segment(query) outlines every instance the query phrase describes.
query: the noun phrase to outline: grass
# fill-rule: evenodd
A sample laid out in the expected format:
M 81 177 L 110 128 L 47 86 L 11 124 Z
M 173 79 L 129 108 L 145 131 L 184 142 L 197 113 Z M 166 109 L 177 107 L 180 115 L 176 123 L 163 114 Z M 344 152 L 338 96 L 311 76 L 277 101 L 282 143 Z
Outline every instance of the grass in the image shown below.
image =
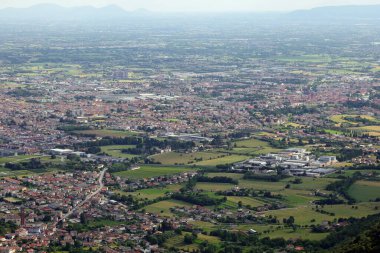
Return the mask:
M 167 248 L 175 247 L 175 248 L 186 251 L 186 252 L 190 252 L 194 250 L 198 250 L 201 243 L 206 241 L 210 243 L 211 244 L 218 244 L 222 241 L 217 237 L 200 234 L 198 234 L 196 239 L 195 239 L 193 244 L 189 244 L 189 245 L 184 244 L 184 236 L 187 234 L 191 234 L 189 233 L 183 233 L 182 235 L 178 235 L 168 239 L 165 243 L 164 246 Z
M 348 192 L 351 197 L 360 202 L 364 202 L 372 200 L 375 200 L 376 198 L 380 198 L 380 182 L 376 181 L 368 181 L 360 180 L 362 181 L 357 181 L 355 184 L 350 187 Z
M 149 178 L 168 175 L 178 174 L 184 172 L 194 171 L 195 169 L 176 167 L 153 166 L 142 166 L 138 169 L 134 170 L 121 171 L 121 172 L 114 173 L 115 176 L 119 176 L 124 178 L 137 179 Z
M 250 205 L 252 207 L 254 207 L 263 206 L 265 203 L 259 200 L 255 199 L 251 197 L 244 197 L 232 196 L 228 196 L 226 200 L 235 203 L 236 205 L 241 201 L 243 206 Z
M 359 127 L 351 128 L 352 130 L 356 130 L 370 132 L 380 132 L 380 126 L 374 125 L 376 126 L 367 126 Z
M 339 125 L 343 123 L 348 123 L 354 125 L 358 125 L 358 123 L 357 122 L 353 122 L 346 119 L 347 118 L 351 117 L 352 118 L 358 117 L 364 119 L 374 122 L 379 122 L 379 120 L 374 117 L 367 115 L 354 115 L 342 114 L 340 115 L 334 115 L 330 117 L 330 120 L 338 124 Z
M 380 203 L 361 203 L 357 205 L 358 209 L 353 208 L 349 205 L 339 205 L 325 206 L 323 210 L 330 212 L 335 213 L 335 216 L 320 213 L 313 210 L 311 206 L 300 206 L 293 208 L 284 209 L 276 210 L 265 212 L 266 215 L 270 215 L 275 216 L 282 222 L 283 218 L 288 218 L 292 215 L 295 219 L 295 224 L 300 225 L 310 225 L 311 220 L 315 219 L 315 223 L 311 224 L 319 224 L 325 221 L 332 221 L 336 218 L 341 218 L 358 217 L 356 218 L 364 217 L 368 215 L 378 213 L 378 210 L 375 209 L 375 207 L 380 207 Z
M 161 201 L 147 206 L 143 208 L 145 211 L 145 212 L 157 214 L 164 217 L 172 217 L 175 215 L 169 210 L 172 208 L 177 206 L 178 207 L 188 207 L 193 206 L 190 204 L 185 202 L 174 200 L 164 200 L 166 201 Z
M 135 145 L 112 145 L 110 146 L 102 146 L 101 148 L 101 152 L 103 152 L 110 156 L 118 158 L 126 158 L 130 159 L 138 156 L 136 155 L 129 154 L 125 153 L 122 153 L 123 148 L 124 149 L 135 148 Z
M 238 162 L 243 161 L 251 157 L 247 156 L 239 155 L 227 155 L 227 156 L 210 160 L 198 162 L 196 165 L 205 166 L 214 166 L 228 164 L 232 164 Z
M 243 140 L 235 142 L 236 147 L 239 148 L 239 147 L 244 148 L 253 148 L 268 147 L 270 146 L 268 142 L 267 142 L 252 138 L 253 139 Z
M 11 163 L 13 163 L 29 160 L 29 159 L 41 157 L 42 156 L 34 155 L 20 155 L 16 156 L 6 157 L 1 157 L 0 160 L 0 164 Z
M 177 184 L 173 185 L 170 185 L 166 187 L 160 188 L 151 188 L 147 189 L 139 190 L 135 192 L 129 192 L 115 191 L 118 193 L 125 195 L 131 195 L 137 198 L 137 199 L 148 200 L 152 200 L 160 197 L 164 197 L 168 192 L 174 192 L 179 191 L 182 186 L 183 185 Z
M 3 199 L 5 200 L 3 201 L 6 201 L 10 203 L 17 203 L 21 201 L 20 199 L 12 197 L 7 197 Z
M 219 191 L 231 190 L 234 186 L 233 184 L 223 183 L 216 183 L 202 182 L 198 182 L 196 186 L 197 189 L 202 189 L 202 190 L 214 192 Z
M 207 152 L 183 153 L 173 152 L 169 152 L 169 153 L 160 154 L 151 156 L 151 157 L 154 161 L 159 162 L 162 164 L 169 165 L 184 164 L 188 164 L 196 162 L 196 161 L 201 159 L 202 161 L 214 159 L 219 158 L 223 155 L 219 153 Z

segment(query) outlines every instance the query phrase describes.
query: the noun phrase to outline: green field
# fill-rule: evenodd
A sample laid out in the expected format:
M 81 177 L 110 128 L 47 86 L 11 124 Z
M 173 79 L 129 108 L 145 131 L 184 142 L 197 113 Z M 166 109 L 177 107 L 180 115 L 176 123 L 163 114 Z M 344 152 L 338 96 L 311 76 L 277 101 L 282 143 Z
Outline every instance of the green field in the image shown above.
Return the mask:
M 165 217 L 173 217 L 174 215 L 170 210 L 170 208 L 175 207 L 182 207 L 186 206 L 187 207 L 191 207 L 192 205 L 185 202 L 174 200 L 167 200 L 163 201 L 160 201 L 160 202 L 149 205 L 143 208 L 146 212 L 158 214 Z
M 183 250 L 187 252 L 192 252 L 194 249 L 195 251 L 199 249 L 199 244 L 200 244 L 205 241 L 209 242 L 211 244 L 218 244 L 222 241 L 217 237 L 200 234 L 199 233 L 193 244 L 186 245 L 184 242 L 184 236 L 190 233 L 183 233 L 182 235 L 178 235 L 171 238 L 166 241 L 164 245 L 167 248 L 175 247 L 176 248 Z
M 131 195 L 138 199 L 145 200 L 152 200 L 161 197 L 165 197 L 166 193 L 179 191 L 182 186 L 183 185 L 177 184 L 175 185 L 170 185 L 166 187 L 160 188 L 152 188 L 139 190 L 135 192 L 127 192 L 117 191 L 115 192 L 124 195 Z
M 130 154 L 124 153 L 122 153 L 123 148 L 124 149 L 135 148 L 135 145 L 112 145 L 110 146 L 102 146 L 101 148 L 101 152 L 103 152 L 110 156 L 118 158 L 126 158 L 130 159 L 139 156 Z
M 231 150 L 225 151 L 232 154 L 236 154 L 254 156 L 258 155 L 263 154 L 271 153 L 280 151 L 280 149 L 278 149 L 271 147 L 269 143 L 258 139 L 253 138 L 251 139 L 236 141 L 234 144 L 234 148 Z
M 151 156 L 150 159 L 151 158 L 155 161 L 165 165 L 188 164 L 193 163 L 200 160 L 204 161 L 206 160 L 215 159 L 222 156 L 224 154 L 209 152 L 202 152 L 186 153 L 171 152 L 167 153 L 161 154 Z
M 11 177 L 16 176 L 20 177 L 27 176 L 34 174 L 32 171 L 25 170 L 21 170 L 13 171 L 6 169 L 2 167 L 0 167 L 0 177 Z
M 377 199 L 375 198 L 380 198 L 380 182 L 378 181 L 366 181 L 362 180 L 356 182 L 350 187 L 348 192 L 350 196 L 354 198 L 356 200 L 362 202 L 373 200 Z
M 378 210 L 375 210 L 375 206 L 380 207 L 380 203 L 362 203 L 358 205 L 358 209 L 354 209 L 349 205 L 341 205 L 325 206 L 323 210 L 330 212 L 335 213 L 335 216 L 324 214 L 314 211 L 311 206 L 301 206 L 294 208 L 290 208 L 286 209 L 276 210 L 265 212 L 266 215 L 272 215 L 277 217 L 281 222 L 283 218 L 287 218 L 294 215 L 295 220 L 295 224 L 300 225 L 310 225 L 312 219 L 315 219 L 315 224 L 319 224 L 325 221 L 333 221 L 335 218 L 364 217 L 370 214 L 378 213 Z
M 33 155 L 20 155 L 16 156 L 6 157 L 1 157 L 0 160 L 0 164 L 10 163 L 14 163 L 28 160 L 34 158 L 42 157 L 43 156 Z
M 194 171 L 195 169 L 188 168 L 174 167 L 154 166 L 150 166 L 144 165 L 139 167 L 139 168 L 140 169 L 123 171 L 115 173 L 113 174 L 116 176 L 125 177 L 123 178 L 138 179 L 149 178 L 168 175 L 178 174 L 183 172 Z
M 216 191 L 220 191 L 231 190 L 234 186 L 233 184 L 223 183 L 216 183 L 202 182 L 198 182 L 196 186 L 197 189 L 201 189 L 207 191 L 215 192 Z
M 12 203 L 17 203 L 21 201 L 20 199 L 12 197 L 7 197 L 3 199 L 5 200 L 3 201 L 6 201 Z
M 214 166 L 227 164 L 231 164 L 249 159 L 250 158 L 249 156 L 237 155 L 227 155 L 227 156 L 215 159 L 205 161 L 197 162 L 196 165 L 203 166 Z

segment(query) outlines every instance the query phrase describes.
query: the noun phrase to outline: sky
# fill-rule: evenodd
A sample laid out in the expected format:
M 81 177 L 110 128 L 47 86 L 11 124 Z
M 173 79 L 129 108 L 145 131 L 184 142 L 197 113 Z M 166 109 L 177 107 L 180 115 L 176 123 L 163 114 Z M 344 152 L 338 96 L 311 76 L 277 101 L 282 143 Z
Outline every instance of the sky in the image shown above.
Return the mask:
M 380 0 L 0 0 L 0 8 L 11 7 L 27 7 L 38 4 L 47 3 L 57 4 L 63 6 L 76 6 L 91 5 L 96 7 L 100 7 L 113 4 L 117 5 L 127 10 L 146 9 L 152 11 L 182 11 L 222 12 L 231 11 L 251 11 L 255 12 L 278 11 L 288 11 L 302 9 L 308 9 L 321 6 L 350 5 L 380 4 Z

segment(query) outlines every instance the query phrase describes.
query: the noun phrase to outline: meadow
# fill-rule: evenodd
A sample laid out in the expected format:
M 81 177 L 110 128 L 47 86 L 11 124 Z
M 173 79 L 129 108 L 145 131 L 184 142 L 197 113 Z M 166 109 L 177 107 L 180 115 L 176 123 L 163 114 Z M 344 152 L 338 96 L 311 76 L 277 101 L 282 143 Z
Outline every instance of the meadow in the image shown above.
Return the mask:
M 143 210 L 144 208 L 145 212 L 159 214 L 160 216 L 167 217 L 173 217 L 174 215 L 170 210 L 171 208 L 176 207 L 191 207 L 192 205 L 188 203 L 180 201 L 174 200 L 164 200 L 166 201 L 161 201 L 144 207 Z
M 173 152 L 169 152 L 167 153 L 166 153 L 150 156 L 151 159 L 162 164 L 166 165 L 187 164 L 193 163 L 200 160 L 204 161 L 218 158 L 223 156 L 223 154 L 210 152 L 205 152 L 183 153 Z
M 210 160 L 203 161 L 195 163 L 196 165 L 203 166 L 215 166 L 220 165 L 231 164 L 249 159 L 250 157 L 251 156 L 237 155 L 227 155 L 223 157 Z
M 145 200 L 152 200 L 160 197 L 164 197 L 167 193 L 179 191 L 182 186 L 181 184 L 177 184 L 173 185 L 169 185 L 165 187 L 157 188 L 152 188 L 139 190 L 134 192 L 130 192 L 116 191 L 115 192 L 122 195 L 131 195 L 135 197 L 136 199 Z
M 130 159 L 139 156 L 130 154 L 124 153 L 122 153 L 123 148 L 124 149 L 135 148 L 135 145 L 112 145 L 108 146 L 102 146 L 101 148 L 101 152 L 113 157 L 118 158 L 122 158 L 126 159 L 126 158 Z
M 356 200 L 362 202 L 373 200 L 377 199 L 375 198 L 380 198 L 380 182 L 378 181 L 367 181 L 361 180 L 356 182 L 348 189 L 348 194 Z
M 138 179 L 149 178 L 168 175 L 178 174 L 184 172 L 194 171 L 196 169 L 192 168 L 172 167 L 156 166 L 152 166 L 144 165 L 137 168 L 139 169 L 123 171 L 114 173 L 115 176 L 119 176 L 125 178 L 133 179 L 137 180 Z

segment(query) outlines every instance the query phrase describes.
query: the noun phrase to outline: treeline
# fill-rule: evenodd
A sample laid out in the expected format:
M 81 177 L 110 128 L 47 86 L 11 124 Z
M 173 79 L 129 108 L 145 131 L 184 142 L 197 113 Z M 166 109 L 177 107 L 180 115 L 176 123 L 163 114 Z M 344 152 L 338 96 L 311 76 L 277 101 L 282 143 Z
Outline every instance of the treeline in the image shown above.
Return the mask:
M 352 177 L 348 177 L 344 179 L 337 181 L 330 183 L 332 184 L 327 185 L 326 190 L 336 192 L 343 196 L 348 202 L 350 204 L 352 204 L 356 202 L 357 201 L 348 194 L 348 190 L 355 182 L 361 178 L 361 174 L 360 172 L 356 172 Z
M 40 160 L 41 159 L 34 158 L 30 159 L 30 160 L 18 163 L 7 163 L 5 164 L 5 168 L 12 170 L 41 170 L 46 169 L 46 165 L 43 164 Z
M 204 176 L 200 176 L 195 179 L 199 182 L 203 182 L 220 183 L 226 183 L 233 184 L 237 185 L 238 184 L 238 180 L 228 177 L 223 176 L 211 177 Z
M 244 174 L 243 179 L 254 180 L 258 180 L 272 182 L 278 182 L 283 179 L 287 178 L 289 176 L 283 175 L 268 175 L 256 174 L 252 172 L 248 172 Z
M 226 197 L 220 198 L 213 198 L 205 194 L 189 192 L 184 193 L 180 192 L 172 194 L 172 198 L 174 199 L 190 203 L 196 205 L 204 206 L 208 206 L 219 205 L 226 201 L 227 199 Z
M 4 220 L 0 220 L 0 236 L 5 236 L 5 234 L 12 233 L 14 233 L 17 228 L 17 225 L 15 223 L 11 222 L 5 222 Z
M 149 205 L 170 199 L 170 197 L 165 197 L 167 196 L 161 197 L 160 197 L 150 200 L 142 200 L 142 201 L 135 198 L 131 195 L 112 194 L 110 197 L 111 200 L 117 201 L 129 206 L 130 209 L 133 210 L 138 210 L 148 205 Z

